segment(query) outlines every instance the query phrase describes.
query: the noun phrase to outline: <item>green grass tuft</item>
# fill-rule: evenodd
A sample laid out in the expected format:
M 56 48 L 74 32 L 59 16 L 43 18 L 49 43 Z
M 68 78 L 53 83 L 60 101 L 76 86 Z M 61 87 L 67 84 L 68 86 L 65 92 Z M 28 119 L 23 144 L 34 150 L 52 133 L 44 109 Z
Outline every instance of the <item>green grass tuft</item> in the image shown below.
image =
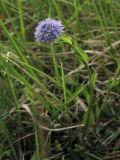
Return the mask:
M 120 160 L 120 154 L 120 104 L 120 24 L 120 0 L 41 0 L 1 0 L 0 5 L 0 95 L 0 160 L 28 160 L 59 160 L 63 159 L 68 160 L 78 159 L 93 160 Z M 46 44 L 36 43 L 34 39 L 34 33 L 36 25 L 42 20 L 49 17 L 61 20 L 65 27 L 64 30 L 65 35 L 57 42 L 50 44 Z

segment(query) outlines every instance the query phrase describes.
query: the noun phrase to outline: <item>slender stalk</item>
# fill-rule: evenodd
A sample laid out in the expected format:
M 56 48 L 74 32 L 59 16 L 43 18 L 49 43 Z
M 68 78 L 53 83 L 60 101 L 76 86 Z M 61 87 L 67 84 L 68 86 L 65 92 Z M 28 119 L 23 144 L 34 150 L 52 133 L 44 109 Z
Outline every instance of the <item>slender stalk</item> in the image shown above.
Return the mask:
M 62 80 L 63 90 L 64 96 L 65 108 L 66 112 L 68 112 L 67 105 L 67 96 L 66 87 L 65 78 L 63 66 L 62 62 L 61 61 L 61 66 Z
M 22 38 L 25 40 L 25 30 L 23 17 L 23 13 L 22 0 L 18 0 L 18 8 L 19 14 L 20 26 Z
M 92 110 L 93 106 L 94 92 L 94 87 L 92 83 L 92 74 L 90 69 L 88 65 L 89 58 L 87 54 L 79 47 L 77 42 L 76 40 L 72 40 L 69 36 L 65 35 L 64 34 L 62 38 L 61 36 L 61 40 L 68 45 L 73 48 L 74 52 L 79 56 L 80 60 L 80 62 L 82 62 L 85 66 L 87 70 L 89 78 L 89 82 L 90 94 L 90 99 L 88 112 L 87 119 L 85 123 L 85 128 L 87 128 L 89 123 L 90 117 Z
M 87 128 L 89 124 L 90 117 L 93 107 L 94 91 L 94 90 L 93 86 L 91 82 L 92 75 L 90 69 L 88 65 L 86 65 L 87 71 L 88 69 L 89 81 L 90 95 L 90 99 L 88 111 L 87 118 L 85 126 L 85 128 Z
M 53 63 L 55 75 L 57 82 L 60 82 L 59 75 L 58 66 L 56 57 L 55 50 L 52 42 L 51 45 L 51 49 L 53 61 Z
M 78 0 L 73 0 L 74 7 L 76 19 L 76 27 L 78 31 L 78 32 L 80 36 L 81 29 L 79 17 L 79 4 Z

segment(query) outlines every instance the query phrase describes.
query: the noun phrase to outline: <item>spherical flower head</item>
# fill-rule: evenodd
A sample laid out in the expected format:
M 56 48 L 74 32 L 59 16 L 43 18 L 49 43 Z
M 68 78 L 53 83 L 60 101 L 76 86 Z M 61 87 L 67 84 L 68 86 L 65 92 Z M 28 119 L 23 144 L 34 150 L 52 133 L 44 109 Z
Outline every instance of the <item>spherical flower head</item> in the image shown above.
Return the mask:
M 36 42 L 51 42 L 57 39 L 63 31 L 63 27 L 64 28 L 61 22 L 61 21 L 56 20 L 49 18 L 46 19 L 40 22 L 36 28 L 35 34 L 35 38 Z

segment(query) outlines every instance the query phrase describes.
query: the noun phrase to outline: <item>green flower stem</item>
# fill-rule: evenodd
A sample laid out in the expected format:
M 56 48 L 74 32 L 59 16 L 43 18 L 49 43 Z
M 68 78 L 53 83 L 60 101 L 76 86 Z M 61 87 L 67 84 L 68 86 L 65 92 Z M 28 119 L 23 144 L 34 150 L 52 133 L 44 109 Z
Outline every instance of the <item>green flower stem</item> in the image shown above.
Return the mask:
M 53 61 L 54 71 L 55 71 L 55 75 L 57 82 L 60 82 L 59 75 L 58 66 L 56 57 L 55 50 L 52 42 L 51 44 L 51 49 Z
M 68 36 L 64 34 L 60 37 L 60 39 L 61 41 L 66 44 L 73 48 L 74 52 L 79 56 L 80 60 L 85 66 L 88 72 L 89 80 L 90 95 L 90 99 L 88 111 L 87 114 L 88 112 L 85 124 L 85 128 L 87 128 L 89 125 L 90 117 L 93 107 L 94 91 L 94 86 L 92 82 L 92 74 L 90 69 L 88 65 L 89 59 L 88 55 L 80 48 L 79 48 L 78 44 L 76 40 L 73 40 Z
M 81 61 L 85 66 L 87 70 L 89 78 L 89 82 L 90 94 L 90 100 L 87 114 L 87 118 L 85 122 L 85 127 L 86 129 L 89 125 L 90 117 L 92 110 L 93 106 L 92 108 L 93 104 L 93 103 L 94 91 L 93 93 L 94 89 L 92 83 L 91 84 L 92 75 L 91 71 L 88 65 L 88 62 L 86 56 L 87 58 L 86 53 L 83 52 L 85 51 L 81 51 L 83 50 L 79 48 L 77 42 L 75 46 L 74 44 L 74 42 L 72 47 L 76 54 L 77 53 L 79 56 Z

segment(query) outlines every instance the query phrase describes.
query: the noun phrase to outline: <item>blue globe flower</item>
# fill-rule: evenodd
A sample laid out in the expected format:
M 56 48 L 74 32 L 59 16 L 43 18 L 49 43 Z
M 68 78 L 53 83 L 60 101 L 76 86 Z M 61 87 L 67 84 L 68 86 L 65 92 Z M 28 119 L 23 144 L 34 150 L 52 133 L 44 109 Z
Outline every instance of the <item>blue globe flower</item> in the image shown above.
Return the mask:
M 40 22 L 36 28 L 35 34 L 35 38 L 36 42 L 49 42 L 53 41 L 58 38 L 63 31 L 63 27 L 64 28 L 62 23 L 61 22 L 61 21 L 56 20 L 49 18 L 46 19 Z

